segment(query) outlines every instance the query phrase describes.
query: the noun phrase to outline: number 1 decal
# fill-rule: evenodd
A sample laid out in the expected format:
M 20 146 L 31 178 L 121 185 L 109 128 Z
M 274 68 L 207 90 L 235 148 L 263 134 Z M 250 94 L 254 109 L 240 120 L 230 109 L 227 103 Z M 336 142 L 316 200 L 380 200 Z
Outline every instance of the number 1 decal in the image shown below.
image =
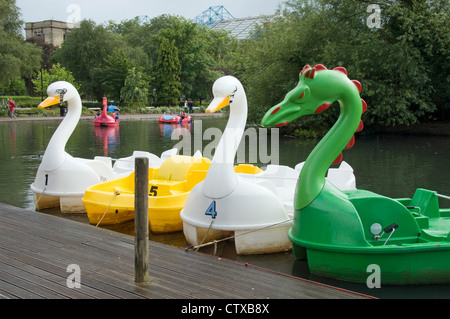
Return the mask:
M 213 201 L 206 211 L 205 214 L 205 215 L 209 215 L 214 219 L 215 219 L 217 215 L 216 208 L 216 201 Z

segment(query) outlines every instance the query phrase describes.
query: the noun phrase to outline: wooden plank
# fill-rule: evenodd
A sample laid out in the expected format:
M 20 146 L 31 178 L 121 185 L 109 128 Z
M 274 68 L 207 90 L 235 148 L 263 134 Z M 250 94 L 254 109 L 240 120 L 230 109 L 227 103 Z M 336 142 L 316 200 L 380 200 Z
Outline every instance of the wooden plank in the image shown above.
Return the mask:
M 0 298 L 78 298 L 137 299 L 142 298 L 175 299 L 252 299 L 269 298 L 282 299 L 315 298 L 363 298 L 358 294 L 348 292 L 254 267 L 237 262 L 185 250 L 150 241 L 149 256 L 149 283 L 139 284 L 134 283 L 134 237 L 66 219 L 0 204 Z M 66 282 L 68 276 L 67 265 L 76 264 L 81 267 L 81 289 L 71 289 L 67 287 Z

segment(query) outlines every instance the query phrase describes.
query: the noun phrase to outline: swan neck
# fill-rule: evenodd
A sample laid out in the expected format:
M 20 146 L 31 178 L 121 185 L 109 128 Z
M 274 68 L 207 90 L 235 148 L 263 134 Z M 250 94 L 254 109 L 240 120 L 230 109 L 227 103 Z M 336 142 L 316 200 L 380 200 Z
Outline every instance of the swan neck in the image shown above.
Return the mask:
M 228 122 L 221 138 L 218 144 L 210 167 L 204 182 L 203 192 L 205 196 L 212 198 L 222 198 L 233 192 L 237 185 L 237 176 L 234 170 L 234 159 L 244 132 L 247 119 L 247 101 L 244 93 L 235 99 L 230 107 L 230 112 Z
M 68 100 L 68 110 L 63 120 L 54 133 L 46 149 L 41 165 L 42 169 L 49 171 L 55 170 L 63 164 L 66 157 L 65 147 L 71 135 L 75 129 L 80 119 L 82 107 L 80 97 L 76 96 L 75 98 Z

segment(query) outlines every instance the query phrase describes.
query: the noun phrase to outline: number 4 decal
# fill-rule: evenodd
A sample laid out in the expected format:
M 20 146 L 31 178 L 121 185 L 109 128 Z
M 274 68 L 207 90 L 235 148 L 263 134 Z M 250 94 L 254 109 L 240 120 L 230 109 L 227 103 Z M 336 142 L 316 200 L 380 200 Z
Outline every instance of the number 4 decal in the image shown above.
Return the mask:
M 214 219 L 215 219 L 217 215 L 216 208 L 216 201 L 213 201 L 206 211 L 205 214 L 205 215 L 209 215 Z

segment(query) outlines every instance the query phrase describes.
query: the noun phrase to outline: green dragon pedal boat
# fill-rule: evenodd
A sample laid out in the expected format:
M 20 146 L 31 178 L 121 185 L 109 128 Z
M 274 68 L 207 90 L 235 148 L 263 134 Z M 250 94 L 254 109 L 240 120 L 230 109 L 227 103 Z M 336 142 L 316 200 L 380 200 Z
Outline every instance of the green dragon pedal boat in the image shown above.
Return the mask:
M 262 121 L 262 125 L 280 127 L 302 116 L 320 113 L 326 110 L 333 102 L 338 101 L 340 106 L 340 116 L 335 124 L 309 155 L 299 176 L 294 202 L 294 221 L 288 235 L 293 244 L 294 257 L 298 259 L 307 259 L 311 274 L 352 282 L 367 283 L 372 269 L 378 269 L 381 284 L 394 285 L 423 284 L 450 284 L 450 208 L 439 208 L 439 197 L 450 198 L 431 190 L 417 189 L 412 198 L 394 199 L 365 190 L 341 191 L 326 181 L 325 174 L 330 165 L 338 163 L 342 160 L 342 151 L 353 146 L 355 141 L 354 134 L 364 128 L 361 117 L 368 107 L 360 97 L 362 86 L 358 81 L 349 79 L 346 70 L 341 67 L 330 70 L 319 64 L 314 67 L 306 66 L 300 74 L 300 80 L 297 86 L 287 94 L 284 100 L 266 113 Z

